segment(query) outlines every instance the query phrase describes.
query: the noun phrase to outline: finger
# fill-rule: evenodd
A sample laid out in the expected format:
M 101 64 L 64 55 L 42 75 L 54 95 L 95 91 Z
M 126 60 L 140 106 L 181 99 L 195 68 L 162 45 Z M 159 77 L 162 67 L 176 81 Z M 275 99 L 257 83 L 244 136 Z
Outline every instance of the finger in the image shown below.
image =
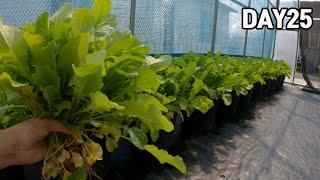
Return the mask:
M 66 134 L 72 136 L 73 134 L 73 132 L 71 131 L 65 126 L 60 122 L 57 120 L 47 119 L 43 119 L 44 124 L 45 123 L 48 130 L 48 131 L 53 132 L 58 132 Z
M 20 165 L 33 164 L 38 162 L 44 159 L 45 155 L 47 154 L 48 148 L 48 147 L 44 141 L 40 142 L 40 143 L 33 145 L 32 149 L 30 149 L 22 151 L 17 151 L 15 155 L 15 160 L 14 165 Z

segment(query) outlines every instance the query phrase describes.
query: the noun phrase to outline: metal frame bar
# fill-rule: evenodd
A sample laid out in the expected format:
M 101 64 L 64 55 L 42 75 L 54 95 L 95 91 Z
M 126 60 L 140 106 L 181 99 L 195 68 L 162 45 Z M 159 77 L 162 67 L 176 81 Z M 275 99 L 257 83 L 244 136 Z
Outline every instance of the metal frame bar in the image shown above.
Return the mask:
M 293 77 L 292 81 L 294 84 L 295 80 L 296 73 L 298 58 L 299 58 L 300 50 L 301 46 L 300 48 L 301 34 L 301 30 L 298 30 L 297 37 L 298 35 L 297 40 L 297 48 L 296 57 L 295 64 L 293 72 Z M 298 8 L 299 10 L 301 6 L 300 1 L 301 0 L 298 0 Z M 305 78 L 304 80 L 306 81 Z
M 136 8 L 136 0 L 131 0 L 130 16 L 130 25 L 129 29 L 134 36 L 135 34 L 135 24 Z
M 264 28 L 263 42 L 263 44 L 261 56 L 263 59 L 264 55 L 265 45 L 266 34 L 267 28 Z M 267 8 L 269 9 L 270 1 L 268 0 L 267 4 Z
M 250 30 L 246 29 L 245 36 L 244 49 L 243 56 L 246 57 L 247 55 L 247 50 L 248 36 L 249 31 Z M 248 5 L 248 7 L 251 7 L 251 4 L 252 0 L 249 0 Z
M 277 36 L 277 31 L 279 30 L 275 29 L 274 41 L 273 39 L 274 42 L 273 43 L 272 54 L 271 59 L 274 60 L 275 51 Z M 272 7 L 279 8 L 280 4 L 280 0 L 277 0 L 276 2 L 276 6 L 272 5 L 274 6 Z M 269 2 L 272 4 L 270 1 Z
M 212 37 L 211 48 L 211 54 L 213 55 L 215 51 L 216 38 L 217 26 L 218 14 L 219 8 L 219 4 L 220 0 L 215 0 L 214 14 L 213 21 Z
M 219 6 L 220 0 L 215 0 L 214 15 L 213 19 L 212 38 L 211 51 L 213 55 L 215 52 L 216 43 L 217 31 L 217 24 L 218 18 Z M 131 0 L 130 17 L 130 24 L 129 28 L 133 35 L 135 35 L 135 29 L 136 9 L 136 0 Z M 234 3 L 244 8 L 251 7 L 252 3 L 252 0 L 249 0 L 248 5 L 245 4 L 238 0 L 230 0 Z M 245 35 L 245 40 L 243 54 L 244 57 L 247 56 L 248 39 L 248 35 L 249 31 L 247 29 Z M 263 47 L 262 50 L 262 58 L 264 55 L 265 43 L 266 33 L 266 29 L 264 29 Z M 274 43 L 273 48 L 272 59 L 274 56 L 274 52 L 276 37 L 277 32 L 275 32 Z M 273 7 L 274 5 L 269 1 L 271 0 L 268 0 L 268 6 L 267 6 L 269 9 L 270 3 Z M 277 7 L 279 7 L 279 1 L 281 0 L 277 0 Z
M 248 7 L 250 6 L 246 5 L 238 0 L 230 0 L 233 2 L 243 7 L 243 8 Z

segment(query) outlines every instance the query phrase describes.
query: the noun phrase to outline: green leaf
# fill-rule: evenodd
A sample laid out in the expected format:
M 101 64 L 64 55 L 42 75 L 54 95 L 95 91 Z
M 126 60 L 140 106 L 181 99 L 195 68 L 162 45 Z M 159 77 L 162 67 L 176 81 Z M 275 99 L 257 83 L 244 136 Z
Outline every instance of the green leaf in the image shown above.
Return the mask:
M 74 68 L 74 76 L 70 83 L 70 85 L 71 85 L 75 86 L 73 88 L 77 97 L 79 98 L 87 96 L 91 95 L 90 94 L 100 90 L 103 86 L 102 80 L 101 69 L 102 71 L 101 65 L 89 64 L 88 64 L 80 67 Z
M 74 13 L 71 22 L 71 27 L 73 35 L 73 37 L 77 37 L 78 36 L 82 33 L 86 33 L 91 31 L 94 26 L 93 18 L 90 12 L 87 8 L 78 8 Z
M 101 50 L 97 51 L 93 53 L 87 55 L 86 59 L 86 63 L 89 64 L 98 64 L 102 65 L 102 76 L 105 76 L 106 74 L 105 60 L 106 58 L 106 51 L 104 50 Z
M 205 96 L 198 96 L 194 98 L 191 102 L 192 107 L 194 107 L 194 108 L 199 110 L 203 113 L 205 113 L 209 111 L 214 105 L 212 100 Z
M 68 180 L 86 180 L 88 175 L 88 174 L 87 170 L 85 166 L 83 166 L 77 169 L 77 170 L 72 173 L 74 174 L 71 174 L 68 178 Z
M 56 112 L 54 112 L 54 116 L 58 116 L 63 110 L 67 110 L 72 108 L 71 102 L 67 101 L 64 101 L 60 102 L 60 103 L 56 105 Z
M 113 152 L 117 147 L 118 149 L 118 145 L 117 141 L 116 141 L 113 139 L 109 137 L 106 137 L 106 147 L 108 152 Z
M 185 174 L 187 172 L 186 167 L 184 163 L 182 158 L 179 156 L 171 156 L 167 151 L 163 150 L 159 150 L 156 146 L 152 145 L 147 145 L 143 148 L 150 153 L 155 157 L 158 159 L 161 164 L 167 163 L 173 166 L 179 170 L 181 172 Z
M 96 26 L 100 24 L 103 20 L 105 20 L 108 15 L 110 13 L 112 6 L 111 0 L 94 0 L 91 10 L 91 13 L 94 19 Z
M 29 79 L 31 75 L 28 62 L 27 63 L 28 57 L 28 47 L 23 37 L 23 32 L 19 29 L 12 27 L 6 26 L 1 23 L 0 26 L 0 57 L 10 59 L 14 65 L 21 74 L 21 76 L 25 77 L 25 78 Z
M 128 101 L 123 104 L 125 107 L 127 111 L 128 115 L 139 118 L 142 122 L 143 122 L 152 130 L 163 130 L 167 132 L 171 132 L 174 128 L 172 123 L 162 114 L 162 112 L 166 112 L 168 111 L 166 107 L 162 105 L 160 101 L 152 96 L 148 95 L 141 94 L 134 98 L 129 101 Z
M 6 73 L 2 73 L 0 76 L 0 88 L 3 90 L 10 89 L 14 90 L 14 88 L 18 88 L 27 86 L 26 84 L 20 83 L 13 80 L 12 79 L 10 75 Z
M 146 135 L 142 130 L 137 127 L 135 127 L 129 128 L 127 125 L 126 127 L 125 125 L 124 130 L 127 131 L 130 137 L 130 141 L 137 147 L 138 147 L 138 148 L 143 150 L 145 145 L 147 144 L 148 140 L 147 136 Z
M 35 23 L 35 33 L 47 37 L 49 30 L 49 13 L 47 12 L 45 12 L 41 14 L 37 19 Z
M 69 79 L 73 74 L 73 70 L 72 65 L 74 65 L 77 67 L 81 65 L 85 60 L 87 55 L 89 43 L 89 34 L 81 34 L 81 35 L 69 41 L 61 50 L 58 62 L 58 67 L 60 72 L 64 80 L 68 81 Z
M 156 92 L 158 89 L 160 85 L 160 80 L 159 82 L 158 77 L 156 73 L 150 69 L 146 68 L 144 68 L 140 70 L 138 75 L 136 78 L 135 82 L 136 90 L 139 92 Z
M 152 131 L 150 131 L 150 137 L 151 135 L 152 142 L 157 142 L 157 141 L 159 137 L 159 131 L 150 130 Z
M 231 106 L 232 100 L 232 95 L 228 93 L 229 94 L 223 94 L 222 97 L 223 100 L 225 105 L 229 106 L 230 104 Z
M 50 104 L 53 103 L 54 100 L 60 97 L 60 78 L 56 71 L 54 71 L 48 66 L 40 66 L 36 67 L 36 73 L 32 75 L 35 84 L 39 87 L 44 94 L 48 103 Z
M 172 61 L 172 57 L 167 55 L 163 56 L 162 56 L 158 59 L 154 58 L 150 56 L 146 58 L 146 61 L 147 63 L 153 71 L 158 72 L 165 70 L 171 65 Z
M 122 106 L 118 105 L 118 104 L 111 101 L 110 101 L 106 95 L 100 92 L 95 92 L 97 93 L 91 93 L 90 96 L 91 103 L 88 108 L 92 110 L 100 112 L 104 112 L 111 111 L 113 109 L 123 110 L 125 108 Z
M 6 93 L 2 90 L 0 88 L 0 106 L 4 106 L 7 102 L 7 97 Z
M 55 12 L 56 13 L 52 15 L 50 19 L 52 21 L 55 23 L 57 23 L 59 21 L 63 21 L 71 19 L 73 11 L 72 3 L 65 3 L 64 5 Z
M 140 57 L 140 61 L 141 59 L 142 61 L 141 57 L 145 57 L 149 52 L 150 48 L 144 45 L 142 45 L 140 41 L 129 32 L 127 31 L 117 31 L 119 32 L 114 32 L 111 34 L 111 38 L 106 48 L 108 56 L 109 55 L 119 56 L 125 54 L 130 54 L 134 56 Z
M 203 90 L 208 91 L 208 87 L 206 85 L 202 80 L 196 79 L 192 86 L 192 88 L 190 92 L 190 96 L 188 97 L 193 98 L 201 92 L 201 90 Z

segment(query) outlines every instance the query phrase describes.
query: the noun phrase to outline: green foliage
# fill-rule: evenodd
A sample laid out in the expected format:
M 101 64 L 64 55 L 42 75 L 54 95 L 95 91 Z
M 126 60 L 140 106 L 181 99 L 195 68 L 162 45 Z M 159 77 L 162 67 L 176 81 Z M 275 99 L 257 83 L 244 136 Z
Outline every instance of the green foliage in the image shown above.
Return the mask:
M 139 149 L 149 152 L 162 163 L 168 163 L 186 174 L 186 168 L 180 156 L 173 156 L 153 145 L 159 137 L 161 131 L 169 133 L 175 129 L 171 120 L 175 113 L 182 114 L 184 110 L 189 117 L 196 109 L 205 113 L 213 107 L 216 100 L 222 99 L 227 106 L 232 103 L 231 92 L 246 95 L 255 83 L 265 83 L 265 79 L 275 79 L 281 75 L 290 76 L 291 68 L 284 62 L 250 58 L 237 58 L 217 55 L 212 57 L 200 55 L 191 52 L 184 56 L 175 58 L 169 56 L 147 57 L 150 51 L 149 47 L 144 45 L 128 31 L 115 31 L 116 20 L 111 13 L 111 0 L 95 0 L 91 9 L 83 8 L 73 8 L 71 4 L 66 4 L 51 16 L 47 13 L 41 14 L 35 22 L 27 24 L 23 29 L 7 26 L 0 21 L 0 128 L 8 128 L 20 122 L 33 118 L 51 118 L 58 119 L 68 127 L 75 131 L 76 136 L 67 138 L 54 133 L 48 137 L 49 152 L 44 162 L 43 175 L 45 180 L 58 176 L 70 179 L 86 179 L 93 164 L 103 158 L 101 144 L 95 143 L 92 139 L 97 138 L 104 139 L 107 150 L 111 152 L 118 148 L 118 143 L 121 138 L 128 140 Z
M 159 150 L 156 146 L 152 145 L 146 145 L 144 148 L 149 152 L 155 156 L 158 159 L 161 164 L 167 163 L 177 168 L 180 172 L 185 173 L 187 172 L 186 168 L 183 162 L 183 159 L 179 156 L 174 156 L 174 157 L 168 154 L 168 152 L 163 150 Z
M 35 22 L 27 24 L 23 29 L 7 26 L 0 23 L 0 128 L 7 128 L 30 118 L 52 118 L 60 120 L 77 134 L 75 138 L 66 138 L 54 133 L 48 137 L 49 151 L 44 163 L 43 173 L 45 180 L 58 176 L 71 179 L 87 179 L 88 171 L 94 163 L 102 159 L 102 149 L 100 144 L 94 143 L 93 137 L 106 138 L 105 145 L 110 153 L 117 148 L 120 138 L 128 139 L 140 149 L 144 149 L 148 143 L 148 133 L 155 141 L 160 131 L 172 132 L 173 124 L 165 115 L 168 111 L 167 107 L 162 103 L 162 99 L 158 99 L 158 90 L 161 83 L 161 78 L 153 69 L 157 67 L 149 65 L 145 59 L 150 50 L 129 32 L 123 31 L 115 31 L 115 19 L 111 12 L 111 0 L 95 0 L 91 9 L 83 8 L 73 8 L 70 4 L 66 4 L 50 17 L 48 13 L 41 14 Z M 178 161 L 184 167 L 182 159 L 172 159 L 171 163 Z M 144 124 L 147 131 L 142 130 L 140 124 Z

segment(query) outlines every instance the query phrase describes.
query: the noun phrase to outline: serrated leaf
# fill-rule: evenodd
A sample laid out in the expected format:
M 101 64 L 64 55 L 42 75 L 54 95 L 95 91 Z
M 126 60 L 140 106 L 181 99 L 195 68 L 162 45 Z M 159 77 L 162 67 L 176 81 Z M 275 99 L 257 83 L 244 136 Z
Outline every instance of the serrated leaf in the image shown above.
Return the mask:
M 90 95 L 91 103 L 88 108 L 92 110 L 100 112 L 104 112 L 111 111 L 113 109 L 123 110 L 124 108 L 125 107 L 121 106 L 114 102 L 110 101 L 106 95 L 100 92 L 95 92 L 97 93 L 91 93 Z
M 100 65 L 88 64 L 83 66 L 75 68 L 74 69 L 74 76 L 70 83 L 70 85 L 74 86 L 74 90 L 76 95 L 78 98 L 88 96 L 92 93 L 99 91 L 103 86 L 102 79 L 101 69 L 102 69 Z
M 166 107 L 162 105 L 160 101 L 152 96 L 148 95 L 141 94 L 134 98 L 129 101 L 128 101 L 123 104 L 125 107 L 129 116 L 137 117 L 138 118 L 147 125 L 150 129 L 155 130 L 163 130 L 167 132 L 171 132 L 174 128 L 172 123 L 162 114 L 162 112 L 166 112 L 168 111 Z
M 194 108 L 199 110 L 203 113 L 207 113 L 214 105 L 212 100 L 205 96 L 198 96 L 194 98 L 191 102 L 192 107 L 194 107 Z
M 167 163 L 173 166 L 179 170 L 180 172 L 185 173 L 187 172 L 186 167 L 184 163 L 182 158 L 179 156 L 171 156 L 167 151 L 163 150 L 159 150 L 156 146 L 152 145 L 147 145 L 143 148 L 150 153 L 155 157 L 158 159 L 161 164 Z
M 156 92 L 158 89 L 160 85 L 160 81 L 159 81 L 156 73 L 150 69 L 146 68 L 144 68 L 140 70 L 138 75 L 136 78 L 135 82 L 136 90 L 139 92 Z
M 208 91 L 208 87 L 206 85 L 202 80 L 198 79 L 196 79 L 193 84 L 192 87 L 192 89 L 191 89 L 189 98 L 193 98 L 201 92 L 201 90 Z

